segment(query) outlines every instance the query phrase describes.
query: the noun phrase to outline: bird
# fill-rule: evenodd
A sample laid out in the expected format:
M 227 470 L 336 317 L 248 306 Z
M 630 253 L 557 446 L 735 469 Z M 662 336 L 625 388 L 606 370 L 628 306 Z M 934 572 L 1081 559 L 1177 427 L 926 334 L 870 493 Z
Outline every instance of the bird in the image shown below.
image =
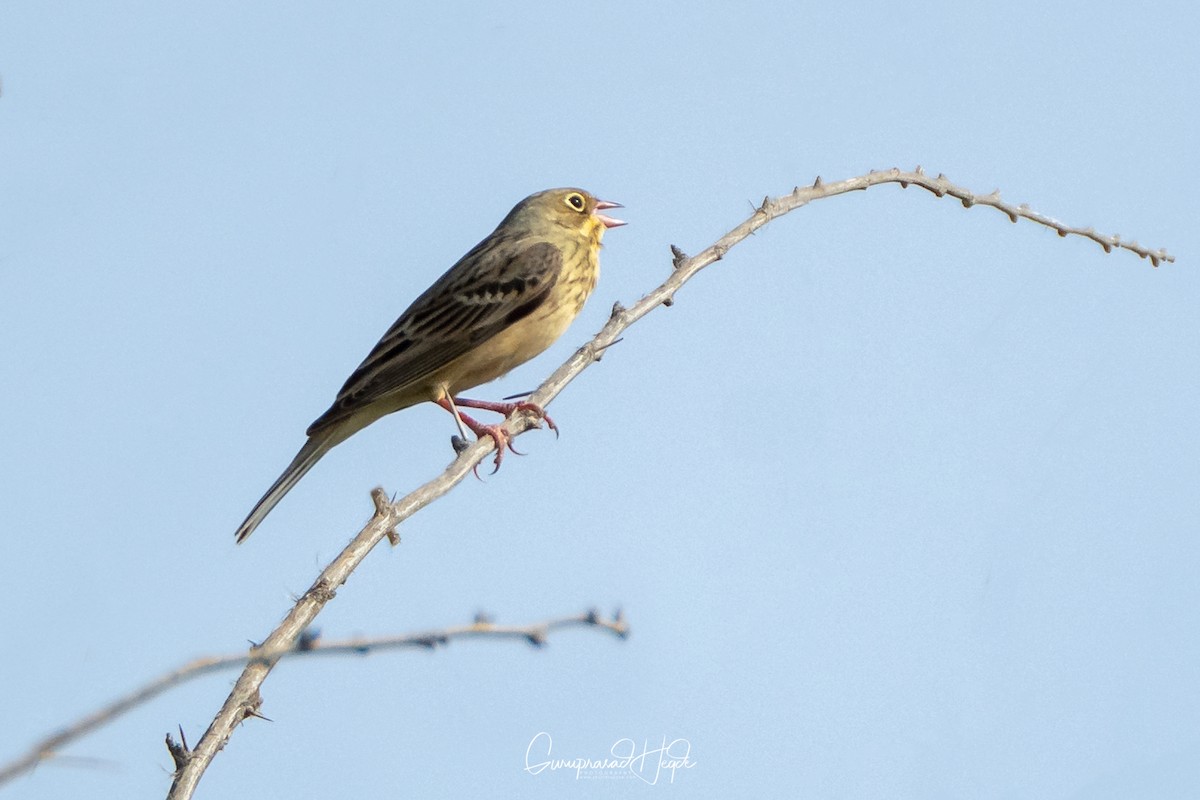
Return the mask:
M 429 400 L 452 413 L 464 437 L 464 424 L 478 437 L 491 436 L 496 444 L 495 469 L 499 468 L 505 449 L 512 449 L 509 436 L 500 425 L 484 425 L 458 409 L 464 407 L 510 414 L 515 410 L 532 411 L 558 430 L 542 408 L 530 402 L 490 402 L 459 397 L 459 393 L 496 379 L 541 353 L 560 337 L 582 309 L 599 277 L 599 251 L 605 230 L 627 224 L 601 212 L 622 206 L 577 188 L 559 188 L 534 193 L 516 204 L 495 230 L 457 261 L 402 313 L 340 389 L 333 404 L 306 429 L 307 440 L 285 470 L 260 499 L 234 534 L 238 543 L 245 540 L 277 504 L 330 449 L 384 416 Z

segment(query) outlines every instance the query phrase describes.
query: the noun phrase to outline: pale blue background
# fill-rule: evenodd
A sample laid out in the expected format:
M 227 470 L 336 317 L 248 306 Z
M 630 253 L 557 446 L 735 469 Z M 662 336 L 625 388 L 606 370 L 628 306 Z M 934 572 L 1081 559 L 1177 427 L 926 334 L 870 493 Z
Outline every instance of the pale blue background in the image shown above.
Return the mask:
M 564 435 L 531 434 L 497 477 L 468 483 L 403 526 L 403 546 L 374 552 L 319 620 L 326 636 L 393 633 L 467 622 L 481 608 L 507 623 L 621 605 L 634 627 L 628 642 L 570 631 L 539 652 L 519 643 L 455 643 L 449 650 L 284 664 L 264 687 L 266 721 L 244 725 L 204 779 L 199 797 L 736 796 L 971 798 L 1179 797 L 1200 795 L 1200 460 L 1196 157 L 1199 14 L 1191 4 L 795 4 L 598 3 L 468 4 L 7 3 L 0 10 L 0 559 L 4 572 L 0 757 L 183 660 L 260 640 L 369 514 L 368 489 L 409 490 L 449 461 L 450 420 L 431 405 L 391 417 L 331 453 L 242 548 L 231 534 L 352 369 L 404 306 L 530 191 L 573 183 L 625 204 L 629 226 L 609 234 L 597 296 L 557 348 L 477 395 L 494 398 L 533 387 L 602 324 L 613 301 L 630 303 L 666 276 L 671 242 L 693 253 L 745 218 L 762 195 L 896 165 L 924 167 L 1067 220 L 1168 247 L 1181 261 L 1162 268 L 984 210 L 890 186 L 822 202 L 770 225 L 647 319 L 551 406 Z M 7 788 L 14 798 L 158 797 L 171 770 L 162 735 L 181 724 L 194 743 L 227 693 L 233 672 L 194 683 L 143 707 Z M 616 739 L 687 738 L 696 765 L 668 785 L 522 772 L 527 742 L 550 731 L 557 756 L 602 757 Z

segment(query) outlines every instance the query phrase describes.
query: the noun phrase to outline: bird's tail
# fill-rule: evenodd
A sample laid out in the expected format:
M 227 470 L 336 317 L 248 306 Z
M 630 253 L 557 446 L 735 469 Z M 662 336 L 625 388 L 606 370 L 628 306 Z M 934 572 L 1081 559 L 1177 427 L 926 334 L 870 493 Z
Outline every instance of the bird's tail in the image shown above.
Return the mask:
M 290 464 L 258 502 L 236 532 L 236 540 L 239 544 L 250 535 L 268 514 L 308 471 L 340 440 L 334 436 L 318 434 L 309 438 Z

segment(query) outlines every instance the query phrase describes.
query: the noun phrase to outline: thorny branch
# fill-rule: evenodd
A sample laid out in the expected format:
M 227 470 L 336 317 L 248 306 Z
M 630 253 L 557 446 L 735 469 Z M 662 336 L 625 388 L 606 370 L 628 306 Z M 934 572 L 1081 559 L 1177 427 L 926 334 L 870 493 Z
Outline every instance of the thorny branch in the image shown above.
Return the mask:
M 1072 228 L 1022 206 L 1014 207 L 1000 201 L 997 192 L 982 197 L 949 182 L 943 175 L 931 178 L 919 168 L 909 173 L 894 169 L 827 184 L 818 179 L 810 186 L 773 200 L 767 197 L 753 215 L 696 256 L 689 257 L 673 246 L 674 270 L 664 282 L 627 309 L 616 303 L 603 329 L 556 370 L 529 399 L 543 408 L 612 345 L 628 327 L 660 305 L 671 305 L 677 290 L 700 270 L 725 256 L 729 249 L 771 221 L 814 200 L 888 183 L 921 186 L 939 197 L 953 196 L 966 206 L 989 205 L 1002 211 L 1012 220 L 1022 217 L 1057 230 L 1061 236 L 1078 235 L 1095 240 L 1109 253 L 1115 247 L 1129 250 L 1155 264 L 1175 260 L 1163 250 L 1151 251 L 1113 236 L 1101 236 L 1088 229 Z M 398 501 L 389 503 L 381 489 L 374 490 L 375 516 L 327 568 L 258 651 L 275 652 L 291 647 L 357 566 L 385 536 L 392 540 L 397 525 L 454 488 L 495 448 L 489 436 L 462 450 L 444 472 Z M 261 657 L 248 664 L 229 697 L 191 755 L 191 760 L 177 771 L 167 800 L 190 798 L 203 772 L 243 719 L 256 714 L 261 701 L 258 690 L 278 658 Z M 505 430 L 515 437 L 540 424 L 530 412 L 516 413 L 504 423 Z
M 394 541 L 396 526 L 447 492 L 466 477 L 495 446 L 487 436 L 461 451 L 443 473 L 399 500 L 390 503 L 380 488 L 371 493 L 377 510 L 373 518 L 322 573 L 263 644 L 251 650 L 251 657 L 227 700 L 195 748 L 183 754 L 172 748 L 178 766 L 168 798 L 190 798 L 206 768 L 243 719 L 257 715 L 261 700 L 259 689 L 278 659 L 295 648 L 297 641 L 369 552 L 385 537 Z M 1021 218 L 1052 228 L 1061 236 L 1076 235 L 1096 241 L 1107 252 L 1120 248 L 1149 259 L 1154 266 L 1175 260 L 1170 254 L 1087 229 L 1068 226 L 1024 206 L 1015 206 L 1001 201 L 997 192 L 981 196 L 949 182 L 944 176 L 930 177 L 919 168 L 909 172 L 894 169 L 827 184 L 820 180 L 776 199 L 766 198 L 750 217 L 700 253 L 691 257 L 672 245 L 674 270 L 664 282 L 627 309 L 616 303 L 604 328 L 557 369 L 529 399 L 543 408 L 612 345 L 627 328 L 660 305 L 672 305 L 675 293 L 700 270 L 723 257 L 734 246 L 771 221 L 814 200 L 890 183 L 922 187 L 939 197 L 953 196 L 969 208 L 975 205 L 992 206 L 1014 222 Z M 513 437 L 540 425 L 530 413 L 521 412 L 508 419 L 503 426 Z
M 306 633 L 287 650 L 276 655 L 286 658 L 309 656 L 365 655 L 385 650 L 418 648 L 431 649 L 447 645 L 454 639 L 480 638 L 524 640 L 536 647 L 542 646 L 553 631 L 568 627 L 588 627 L 608 631 L 621 638 L 628 636 L 628 624 L 619 610 L 612 618 L 604 618 L 596 609 L 584 613 L 518 626 L 497 625 L 485 615 L 478 615 L 471 624 L 405 635 L 328 640 Z M 246 664 L 252 658 L 245 650 L 237 653 L 197 658 L 153 680 L 34 744 L 25 754 L 0 768 L 0 785 L 54 757 L 65 747 L 134 708 L 183 683 L 215 672 Z M 186 763 L 189 753 L 181 729 L 179 745 L 168 734 L 168 745 L 177 763 Z

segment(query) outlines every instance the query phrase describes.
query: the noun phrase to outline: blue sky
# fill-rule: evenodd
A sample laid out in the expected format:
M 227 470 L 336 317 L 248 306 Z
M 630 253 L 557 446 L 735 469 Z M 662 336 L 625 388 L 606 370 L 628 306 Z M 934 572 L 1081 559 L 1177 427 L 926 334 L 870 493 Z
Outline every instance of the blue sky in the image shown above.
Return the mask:
M 467 483 L 402 526 L 403 545 L 376 550 L 319 619 L 325 636 L 387 634 L 461 624 L 483 609 L 507 624 L 621 606 L 634 629 L 628 641 L 569 630 L 540 650 L 505 642 L 456 642 L 448 650 L 283 664 L 264 686 L 264 721 L 243 725 L 205 778 L 198 796 L 739 796 L 971 798 L 1181 796 L 1200 793 L 1200 523 L 1200 397 L 1195 129 L 1200 12 L 1184 4 L 845 4 L 841 7 L 610 2 L 591 4 L 294 4 L 8 3 L 0 14 L 0 379 L 0 558 L 8 577 L 0 758 L 179 662 L 260 640 L 370 514 L 369 489 L 405 492 L 438 473 L 450 457 L 451 420 L 432 405 L 390 416 L 331 452 L 241 548 L 232 531 L 301 444 L 304 430 L 403 307 L 533 190 L 575 184 L 622 203 L 629 225 L 607 235 L 600 286 L 583 315 L 552 351 L 475 394 L 492 399 L 532 388 L 604 322 L 613 301 L 633 302 L 668 274 L 671 243 L 695 253 L 746 217 L 761 198 L 801 183 L 914 164 L 1065 220 L 1170 249 L 1180 260 L 1162 267 L 918 191 L 887 187 L 819 202 L 760 231 L 641 323 L 551 405 L 563 437 L 531 432 L 497 476 Z M 226 696 L 235 674 L 209 676 L 143 706 L 7 788 L 13 797 L 161 796 L 170 780 L 163 735 L 181 725 L 194 743 Z M 526 747 L 543 730 L 563 757 L 602 758 L 618 740 L 687 740 L 695 766 L 668 783 L 523 771 Z

